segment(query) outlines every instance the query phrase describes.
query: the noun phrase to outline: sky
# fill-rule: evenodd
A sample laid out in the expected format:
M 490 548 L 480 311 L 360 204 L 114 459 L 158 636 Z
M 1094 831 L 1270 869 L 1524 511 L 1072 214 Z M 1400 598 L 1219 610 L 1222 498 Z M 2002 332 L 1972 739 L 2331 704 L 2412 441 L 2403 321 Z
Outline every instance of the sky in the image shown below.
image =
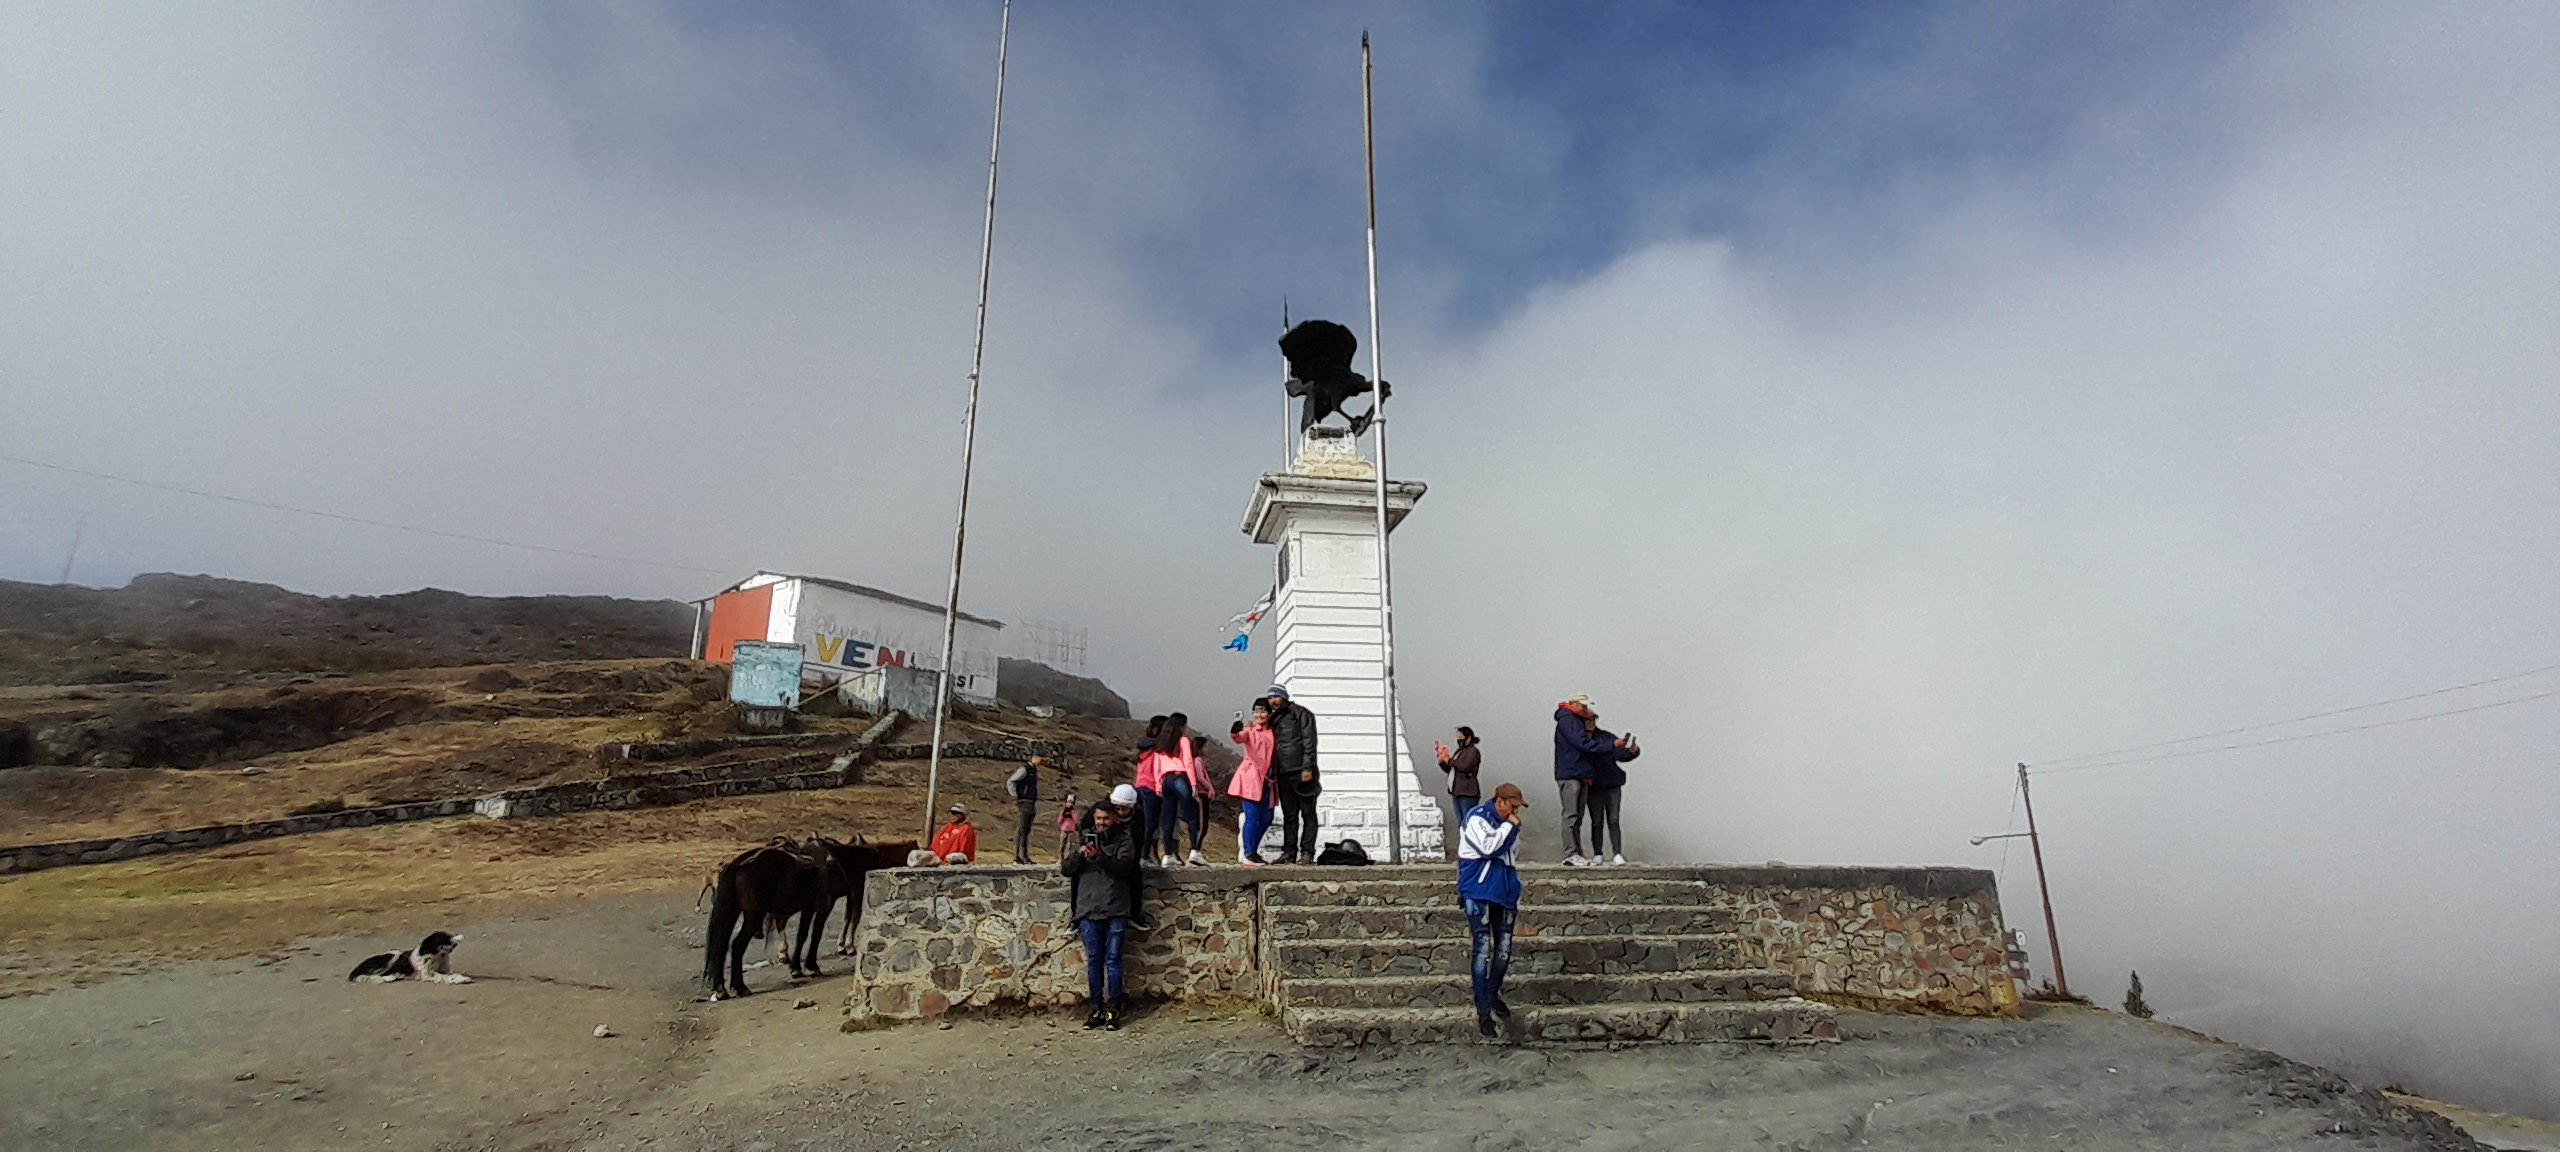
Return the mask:
M 1581 691 L 1647 747 L 1630 786 L 1631 847 L 1645 859 L 1956 864 L 2000 869 L 2008 922 L 2043 937 L 2023 848 L 1967 839 L 2019 828 L 2014 766 L 2036 763 L 2036 809 L 2074 990 L 2114 1004 L 2132 970 L 2171 1020 L 2473 1104 L 2560 1117 L 2560 995 L 2550 985 L 2560 818 L 2560 580 L 2560 74 L 2545 66 L 2560 10 L 2534 5 L 1533 5 L 1050 5 L 1015 9 L 967 584 L 969 610 L 1088 627 L 1093 670 L 1144 706 L 1217 716 L 1268 680 L 1268 655 L 1222 653 L 1219 623 L 1260 594 L 1270 561 L 1237 528 L 1256 476 L 1279 462 L 1279 311 L 1351 321 L 1364 337 L 1357 38 L 1375 36 L 1382 322 L 1397 471 L 1432 485 L 1396 545 L 1399 682 L 1417 741 L 1465 723 L 1485 734 L 1489 776 L 1541 784 L 1553 703 Z M 0 486 L 0 577 L 75 582 L 193 570 L 323 592 L 707 594 L 757 568 L 821 573 L 934 598 L 946 579 L 976 292 L 996 16 L 994 5 L 241 5 L 21 4 L 0 11 Z M 101 480 L 63 467 L 563 552 L 483 545 Z M 2501 677 L 2489 683 L 2292 725 L 2257 725 Z M 2242 733 L 2110 758 L 2107 750 L 2239 728 Z

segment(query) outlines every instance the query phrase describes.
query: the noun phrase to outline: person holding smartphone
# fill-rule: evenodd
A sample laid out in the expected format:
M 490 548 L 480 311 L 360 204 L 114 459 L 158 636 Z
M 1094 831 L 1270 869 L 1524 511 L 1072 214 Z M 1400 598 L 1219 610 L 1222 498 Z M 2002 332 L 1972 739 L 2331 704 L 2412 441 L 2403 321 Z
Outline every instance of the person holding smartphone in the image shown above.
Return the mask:
M 1259 850 L 1270 826 L 1272 811 L 1272 784 L 1270 770 L 1275 741 L 1270 726 L 1270 711 L 1267 699 L 1253 700 L 1249 719 L 1240 712 L 1231 727 L 1230 739 L 1242 747 L 1242 762 L 1229 781 L 1227 791 L 1240 805 L 1239 863 L 1251 868 L 1266 864 Z
M 1480 778 L 1481 756 L 1478 746 L 1479 742 L 1471 727 L 1460 726 L 1455 730 L 1458 742 L 1455 750 L 1446 745 L 1434 744 L 1438 765 L 1448 776 L 1447 800 L 1449 809 L 1448 825 L 1453 831 L 1462 824 L 1467 813 L 1481 802 Z
M 1059 870 L 1072 881 L 1072 915 L 1086 953 L 1089 1012 L 1085 1027 L 1119 1029 L 1126 1009 L 1123 961 L 1124 943 L 1135 904 L 1132 894 L 1139 876 L 1139 849 L 1131 828 L 1122 822 L 1128 810 L 1110 801 L 1095 805 L 1079 835 L 1080 845 L 1063 859 Z

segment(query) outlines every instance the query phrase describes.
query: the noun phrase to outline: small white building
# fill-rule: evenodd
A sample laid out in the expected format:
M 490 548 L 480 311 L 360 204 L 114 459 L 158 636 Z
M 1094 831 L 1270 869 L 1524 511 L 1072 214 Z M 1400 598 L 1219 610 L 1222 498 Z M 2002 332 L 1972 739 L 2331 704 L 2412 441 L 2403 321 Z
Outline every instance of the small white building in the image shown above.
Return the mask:
M 730 663 L 733 646 L 741 640 L 799 644 L 804 651 L 803 678 L 805 683 L 828 684 L 874 668 L 914 667 L 938 672 L 944 612 L 938 605 L 859 585 L 818 577 L 761 571 L 704 602 L 708 617 L 697 627 L 696 658 Z M 992 704 L 997 696 L 999 639 L 1002 622 L 961 612 L 954 639 L 953 694 L 981 704 Z

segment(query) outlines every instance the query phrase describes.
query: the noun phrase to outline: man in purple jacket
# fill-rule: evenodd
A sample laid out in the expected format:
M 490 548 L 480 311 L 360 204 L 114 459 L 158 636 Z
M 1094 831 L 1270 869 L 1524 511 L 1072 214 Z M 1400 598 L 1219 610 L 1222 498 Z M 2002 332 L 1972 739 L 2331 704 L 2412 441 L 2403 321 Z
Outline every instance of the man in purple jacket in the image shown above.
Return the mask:
M 1555 775 L 1559 790 L 1560 820 L 1566 854 L 1563 863 L 1574 867 L 1596 862 L 1598 844 L 1594 844 L 1595 856 L 1586 860 L 1581 849 L 1581 831 L 1589 790 L 1616 762 L 1633 757 L 1625 739 L 1594 731 L 1591 725 L 1597 713 L 1588 695 L 1578 694 L 1561 703 L 1556 710 Z

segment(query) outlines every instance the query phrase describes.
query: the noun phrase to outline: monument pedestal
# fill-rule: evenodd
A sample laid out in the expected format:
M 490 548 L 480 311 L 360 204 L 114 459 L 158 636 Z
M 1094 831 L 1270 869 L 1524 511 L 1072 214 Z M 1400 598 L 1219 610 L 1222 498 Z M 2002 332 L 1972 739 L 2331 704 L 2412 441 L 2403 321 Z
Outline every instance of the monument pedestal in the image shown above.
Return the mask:
M 1381 864 L 1387 860 L 1390 756 L 1384 738 L 1384 668 L 1377 547 L 1377 489 L 1375 468 L 1342 438 L 1309 438 L 1290 471 L 1261 476 L 1242 527 L 1258 543 L 1276 545 L 1274 680 L 1317 717 L 1322 791 L 1317 808 L 1322 842 L 1356 838 Z M 1426 788 L 1413 763 L 1399 711 L 1393 759 L 1405 861 L 1443 860 L 1442 817 L 1436 789 Z M 1427 489 L 1422 482 L 1389 480 L 1386 489 L 1390 530 L 1409 513 Z

